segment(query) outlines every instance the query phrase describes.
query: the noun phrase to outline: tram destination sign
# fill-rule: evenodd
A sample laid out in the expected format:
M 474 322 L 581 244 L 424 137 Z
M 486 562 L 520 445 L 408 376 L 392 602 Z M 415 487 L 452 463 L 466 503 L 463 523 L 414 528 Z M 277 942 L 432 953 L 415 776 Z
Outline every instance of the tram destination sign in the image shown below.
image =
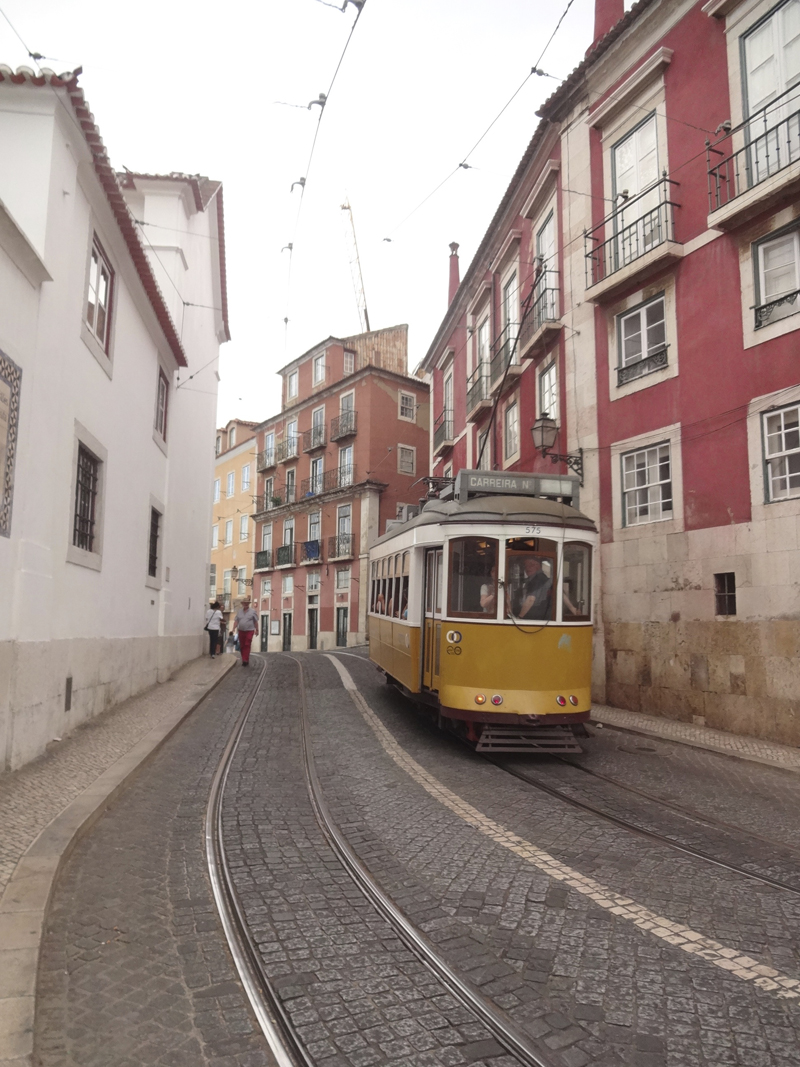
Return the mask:
M 577 499 L 579 478 L 570 476 L 551 476 L 520 472 L 506 474 L 481 470 L 461 470 L 456 477 L 455 488 L 455 496 L 461 501 L 465 501 L 469 496 L 478 493 L 496 495 L 520 495 L 537 497 Z

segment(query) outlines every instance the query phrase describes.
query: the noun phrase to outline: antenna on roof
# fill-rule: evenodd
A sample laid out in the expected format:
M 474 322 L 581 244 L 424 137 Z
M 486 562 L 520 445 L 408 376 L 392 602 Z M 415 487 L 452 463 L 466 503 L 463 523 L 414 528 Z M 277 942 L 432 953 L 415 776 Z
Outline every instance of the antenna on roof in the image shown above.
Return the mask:
M 348 218 L 345 222 L 345 237 L 348 247 L 349 262 L 354 289 L 361 325 L 362 332 L 370 332 L 370 327 L 362 274 L 356 238 L 356 234 L 352 210 L 347 198 L 341 206 L 342 212 L 347 212 Z

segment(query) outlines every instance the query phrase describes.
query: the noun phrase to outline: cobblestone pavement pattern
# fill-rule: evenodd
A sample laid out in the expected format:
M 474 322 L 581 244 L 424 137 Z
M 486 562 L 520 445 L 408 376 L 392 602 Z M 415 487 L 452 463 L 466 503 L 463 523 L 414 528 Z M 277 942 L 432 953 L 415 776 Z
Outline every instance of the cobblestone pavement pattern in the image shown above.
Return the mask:
M 782 1066 L 800 1063 L 800 1007 L 687 954 L 614 915 L 480 835 L 418 788 L 385 756 L 355 707 L 337 698 L 338 679 L 321 657 L 304 657 L 311 684 L 319 770 L 333 813 L 370 869 L 416 924 L 428 932 L 453 962 L 531 1033 L 537 1034 L 568 1066 L 627 1064 L 643 1067 Z M 655 911 L 794 977 L 800 977 L 796 931 L 800 900 L 650 843 L 536 792 L 429 728 L 368 664 L 349 657 L 345 663 L 373 710 L 412 757 L 449 788 L 492 818 L 574 868 Z
M 24 851 L 43 829 L 74 799 L 163 719 L 166 713 L 212 681 L 222 668 L 222 661 L 214 663 L 204 657 L 192 662 L 177 672 L 170 680 L 126 701 L 84 724 L 62 742 L 52 743 L 45 754 L 17 771 L 0 775 L 0 895 Z
M 231 728 L 253 684 L 254 674 L 234 670 L 181 727 L 75 849 L 58 879 L 43 941 L 38 985 L 34 1060 L 41 1067 L 264 1067 L 274 1062 L 250 1014 L 215 911 L 205 863 L 203 821 L 211 780 Z
M 454 1067 L 460 1063 L 481 1067 L 515 1067 L 516 1063 L 473 1016 L 456 1002 L 398 938 L 357 889 L 327 845 L 313 815 L 303 772 L 298 697 L 298 667 L 288 656 L 270 656 L 270 678 L 262 704 L 250 718 L 230 774 L 223 807 L 223 830 L 228 858 L 243 906 L 269 975 L 291 1019 L 314 1061 L 325 1067 L 367 1067 L 394 1064 L 410 1067 Z M 324 696 L 342 700 L 345 695 L 339 686 L 338 691 Z

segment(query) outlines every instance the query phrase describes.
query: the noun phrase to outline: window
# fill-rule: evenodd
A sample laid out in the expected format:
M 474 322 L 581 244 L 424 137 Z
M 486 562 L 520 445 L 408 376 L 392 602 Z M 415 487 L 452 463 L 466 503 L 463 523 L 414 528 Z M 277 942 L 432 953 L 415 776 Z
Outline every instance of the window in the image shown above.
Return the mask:
M 262 527 L 261 548 L 262 551 L 271 551 L 272 545 L 272 524 L 266 524 Z
M 349 375 L 355 372 L 355 352 L 351 350 L 345 349 L 343 359 L 343 375 Z
M 164 372 L 159 367 L 155 420 L 154 427 L 156 431 L 162 438 L 166 439 L 167 412 L 168 394 L 168 380 Z
M 759 305 L 755 308 L 755 328 L 758 329 L 770 323 L 797 313 L 800 309 L 798 298 L 800 294 L 800 231 L 796 230 L 756 245 L 757 293 L 756 299 Z
M 514 538 L 507 541 L 506 552 L 505 609 L 508 617 L 528 621 L 546 621 L 555 619 L 555 599 L 553 589 L 556 570 L 557 542 L 541 538 Z
M 408 474 L 415 474 L 415 469 L 416 449 L 408 446 L 398 445 L 398 472 Z
M 222 449 L 222 439 L 220 435 L 216 435 L 215 451 L 215 455 L 219 455 Z
M 308 593 L 318 593 L 320 588 L 320 571 L 309 571 L 306 576 L 307 590 Z
M 498 542 L 494 539 L 470 537 L 450 541 L 450 574 L 448 596 L 448 614 L 457 616 L 496 617 L 497 601 L 497 570 Z
M 282 577 L 282 592 L 284 596 L 293 595 L 293 575 L 289 574 L 284 574 Z
M 226 491 L 226 496 L 229 498 L 235 496 L 235 472 L 232 471 L 227 474 Z
M 216 597 L 216 564 L 211 564 L 209 570 L 209 595 L 212 600 Z
M 265 433 L 264 444 L 264 458 L 266 467 L 272 466 L 274 462 L 275 444 L 275 437 L 274 432 Z
M 504 455 L 507 460 L 515 455 L 519 450 L 519 437 L 518 406 L 516 400 L 505 407 L 504 418 Z
M 665 320 L 665 299 L 663 294 L 637 308 L 618 317 L 619 360 L 618 373 L 618 386 L 642 376 L 667 365 L 666 325 Z
M 415 421 L 416 413 L 416 399 L 414 395 L 401 392 L 399 396 L 399 418 L 409 421 Z
M 557 422 L 559 421 L 559 404 L 556 361 L 554 360 L 539 373 L 539 385 L 540 415 L 546 414 Z
M 513 340 L 518 317 L 518 287 L 517 274 L 514 270 L 504 283 L 502 289 L 502 326 L 506 340 Z
M 354 395 L 353 391 L 340 395 L 340 413 L 350 412 L 354 411 Z
M 444 478 L 452 478 L 452 464 L 448 464 L 450 465 L 445 466 L 443 473 Z
M 615 199 L 624 197 L 614 219 L 616 233 L 614 270 L 627 264 L 664 240 L 664 220 L 660 209 L 659 170 L 657 143 L 656 117 L 652 114 L 612 149 L 613 195 Z M 650 189 L 649 194 L 638 196 Z
M 344 567 L 336 569 L 336 590 L 349 590 L 351 572 L 349 567 Z
M 149 542 L 148 551 L 148 576 L 154 578 L 158 575 L 160 523 L 161 516 L 157 509 L 151 507 L 150 514 Z
M 269 597 L 272 591 L 271 586 L 271 577 L 262 578 L 261 593 L 262 597 Z
M 476 366 L 488 366 L 490 359 L 489 324 L 488 314 L 481 322 L 478 327 L 476 334 Z
M 665 443 L 621 455 L 622 467 L 623 507 L 624 525 L 631 526 L 673 518 L 670 444 Z
M 283 545 L 292 545 L 294 541 L 294 518 L 288 518 L 284 520 L 283 535 Z
M 297 420 L 292 420 L 287 423 L 286 432 L 286 458 L 290 458 L 298 455 L 298 424 Z
M 351 504 L 338 506 L 337 513 L 337 533 L 341 536 L 349 536 L 351 532 Z
M 800 496 L 800 407 L 794 406 L 775 412 L 766 413 L 763 417 L 763 428 L 765 447 L 767 474 L 768 500 L 772 501 Z
M 232 426 L 228 433 L 228 447 L 229 449 L 234 447 L 236 442 L 236 427 Z
M 353 456 L 353 446 L 347 446 L 339 450 L 339 487 L 350 485 L 354 482 Z
M 591 547 L 580 543 L 565 543 L 563 550 L 562 573 L 562 620 L 567 621 L 588 621 L 591 617 Z
M 325 380 L 326 367 L 325 369 L 325 354 L 323 353 L 313 359 L 312 370 L 312 384 L 317 385 L 323 383 Z
M 218 548 L 219 540 L 219 528 L 216 524 L 212 526 L 212 532 L 211 545 L 212 549 Z
M 72 543 L 76 547 L 88 552 L 96 552 L 96 516 L 100 466 L 100 460 L 89 451 L 84 445 L 80 444 L 78 450 L 76 488 Z
M 554 213 L 551 211 L 537 232 L 535 249 L 536 261 L 533 266 L 538 273 L 536 283 L 536 294 L 533 314 L 534 318 L 534 330 L 545 322 L 554 320 L 557 316 L 556 302 L 557 298 L 557 290 L 554 283 L 556 266 L 555 257 L 555 226 Z
M 296 493 L 296 469 L 292 468 L 286 472 L 285 491 L 285 502 L 290 503 L 295 501 Z
M 213 501 L 214 503 L 218 503 L 220 500 L 220 479 L 218 478 L 214 480 Z
M 289 373 L 286 380 L 287 382 L 287 399 L 293 399 L 297 397 L 298 393 L 298 373 L 296 370 Z
M 228 545 L 232 544 L 233 538 L 233 519 L 226 521 L 225 526 L 225 544 Z
M 267 509 L 273 506 L 278 506 L 274 503 L 279 498 L 275 496 L 274 487 L 274 479 L 271 477 L 264 479 L 264 507 Z
M 323 491 L 323 459 L 321 457 L 312 459 L 310 466 L 310 473 L 309 486 L 311 494 L 317 494 Z
M 314 511 L 309 514 L 308 525 L 308 539 L 311 541 L 319 541 L 321 534 L 321 511 Z
M 113 282 L 113 272 L 96 238 L 93 243 L 90 263 L 86 313 L 86 325 L 102 347 L 103 351 L 107 351 L 110 331 L 110 317 Z
M 251 473 L 250 463 L 243 466 L 241 474 L 241 488 L 242 492 L 248 491 L 250 489 L 251 479 Z
M 238 590 L 238 596 L 245 596 L 247 592 L 247 588 L 246 567 L 239 567 L 237 572 Z
M 736 616 L 735 572 L 730 572 L 714 574 L 715 594 L 715 615 L 720 616 Z
M 491 439 L 487 430 L 478 434 L 476 460 L 477 469 L 484 470 L 492 470 L 491 451 Z
M 248 524 L 249 520 L 249 516 L 245 514 L 240 516 L 240 541 L 246 541 L 249 535 Z
M 229 597 L 231 593 L 232 570 L 228 569 L 223 571 L 223 595 Z
M 796 158 L 800 149 L 797 126 L 791 119 L 797 108 L 797 92 L 788 92 L 791 86 L 796 86 L 800 72 L 800 3 L 796 0 L 789 0 L 780 5 L 745 37 L 743 59 L 746 109 L 750 116 L 763 112 L 751 128 L 750 181 L 755 184 Z

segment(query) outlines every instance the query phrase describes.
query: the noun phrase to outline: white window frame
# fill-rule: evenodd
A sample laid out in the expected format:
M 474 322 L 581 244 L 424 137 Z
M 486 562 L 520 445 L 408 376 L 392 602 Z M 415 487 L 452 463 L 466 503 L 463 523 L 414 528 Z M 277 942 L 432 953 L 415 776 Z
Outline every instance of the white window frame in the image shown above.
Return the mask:
M 268 454 L 270 464 L 274 463 L 275 453 L 275 435 L 274 431 L 266 432 L 264 439 L 264 452 Z
M 336 591 L 349 591 L 351 576 L 351 568 L 348 566 L 344 567 L 337 567 L 336 572 L 335 587 Z
M 104 357 L 110 358 L 115 282 L 115 271 L 98 236 L 95 232 L 92 237 L 89 260 L 84 305 L 83 322 L 89 335 L 98 347 Z M 105 290 L 105 304 L 101 304 L 97 298 L 99 282 L 106 275 Z M 98 317 L 97 310 L 100 306 L 104 310 L 102 327 L 98 329 Z M 91 295 L 95 295 L 94 313 L 88 308 Z
M 220 497 L 221 481 L 219 477 L 214 480 L 213 499 L 213 503 L 220 503 Z
M 761 418 L 764 464 L 765 501 L 770 504 L 800 498 L 800 404 L 796 403 L 761 413 Z M 799 437 L 796 447 L 787 448 L 785 439 L 782 443 L 784 447 L 775 451 L 770 452 L 775 434 L 769 432 L 769 422 L 780 420 L 781 425 L 780 434 L 785 438 L 787 434 L 785 420 L 787 415 L 794 415 L 799 421 L 798 427 L 788 430 L 788 434 Z M 775 495 L 774 484 L 778 476 L 787 480 L 787 491 L 781 495 Z M 782 465 L 785 473 L 779 475 L 773 474 L 773 466 Z M 798 482 L 794 490 L 788 485 L 788 480 L 793 477 Z M 788 468 L 792 459 L 797 469 L 792 471 Z
M 230 427 L 228 431 L 228 448 L 231 449 L 235 447 L 236 441 L 236 425 Z
M 544 360 L 537 376 L 537 386 L 539 397 L 538 414 L 542 415 L 546 412 L 551 419 L 560 424 L 559 388 L 557 355 L 555 354 L 550 358 Z
M 416 395 L 409 392 L 400 391 L 398 395 L 398 419 L 411 423 L 416 423 Z M 410 414 L 404 414 L 404 406 L 410 409 Z M 408 401 L 405 405 L 403 401 Z
M 306 579 L 306 589 L 307 593 L 318 593 L 320 589 L 320 571 L 316 570 L 311 570 L 307 572 Z
M 272 582 L 271 575 L 267 577 L 262 577 L 261 584 L 261 594 L 262 598 L 270 597 L 272 592 Z
M 767 248 L 782 242 L 791 242 L 794 260 L 795 288 L 786 292 L 788 293 L 800 291 L 800 228 L 794 227 L 760 240 L 753 247 L 757 290 L 755 300 L 756 306 L 764 306 L 771 302 L 766 299 L 764 253 Z M 797 294 L 792 302 L 779 306 L 774 310 L 779 313 L 773 319 L 771 315 L 769 322 L 760 327 L 755 327 L 759 333 L 768 325 L 788 319 L 800 312 L 800 294 Z M 800 318 L 794 323 L 794 328 L 800 328 Z M 781 299 L 781 293 L 772 299 Z
M 612 443 L 610 447 L 614 541 L 621 541 L 643 538 L 662 537 L 672 533 L 682 532 L 684 528 L 684 500 L 682 474 L 681 438 L 682 432 L 679 422 L 661 427 L 647 433 Z M 668 442 L 670 447 L 672 486 L 672 518 L 653 522 L 624 525 L 622 509 L 623 497 L 621 455 Z
M 504 468 L 519 459 L 520 451 L 520 415 L 519 396 L 516 392 L 503 406 L 503 452 Z M 512 410 L 514 422 L 511 433 L 509 433 L 509 414 Z
M 476 428 L 475 435 L 475 457 L 474 461 L 477 467 L 483 437 L 486 437 L 487 441 L 480 467 L 476 469 L 491 471 L 492 469 L 492 434 L 487 430 Z
M 283 523 L 282 538 L 283 536 L 282 544 L 283 546 L 290 545 L 295 543 L 295 520 L 293 516 L 286 517 Z M 287 534 L 291 535 L 287 541 Z
M 246 492 L 250 490 L 251 482 L 251 467 L 249 463 L 243 466 L 241 472 L 241 492 Z
M 265 523 L 262 525 L 261 540 L 261 551 L 271 551 L 272 547 L 272 537 L 273 533 L 272 528 L 272 523 Z
M 663 522 L 672 520 L 674 506 L 672 468 L 672 454 L 669 441 L 664 441 L 620 454 L 622 494 L 622 511 L 623 521 L 626 528 Z M 631 476 L 642 470 L 655 472 L 653 477 L 641 483 L 632 483 Z M 664 503 L 663 491 L 659 493 L 659 487 L 669 484 L 669 510 L 666 514 L 663 509 Z M 634 510 L 638 507 L 647 507 L 649 513 L 647 517 L 637 517 Z M 648 494 L 646 502 L 637 504 L 633 496 L 644 492 Z M 668 464 L 669 469 L 668 478 L 663 478 L 661 468 L 665 458 Z M 641 460 L 645 461 L 642 467 Z
M 227 473 L 226 480 L 226 499 L 235 496 L 235 471 L 231 471 Z
M 223 596 L 230 596 L 232 593 L 232 569 L 227 569 L 223 571 Z
M 666 294 L 662 292 L 650 297 L 634 307 L 618 314 L 616 324 L 618 368 L 632 367 L 643 362 L 650 357 L 665 350 L 669 353 L 667 302 Z M 647 326 L 646 319 L 648 310 L 657 304 L 661 304 L 664 342 L 650 350 L 647 341 Z M 638 318 L 641 349 L 639 356 L 626 362 L 625 357 L 625 323 Z M 630 380 L 637 380 L 661 369 L 655 368 Z
M 343 354 L 343 375 L 347 376 L 355 372 L 355 351 L 348 349 L 344 349 Z
M 397 448 L 397 469 L 398 473 L 409 475 L 416 475 L 416 447 L 398 443 Z M 410 457 L 410 461 L 411 469 L 407 469 L 403 464 L 403 453 L 408 453 Z
M 212 525 L 211 538 L 211 546 L 212 550 L 218 549 L 219 545 L 219 528 L 218 524 Z
M 282 596 L 287 597 L 293 595 L 294 589 L 294 577 L 292 573 L 286 573 L 282 575 Z
M 326 379 L 326 373 L 325 352 L 313 358 L 312 365 L 312 386 L 324 384 Z
M 341 394 L 339 398 L 339 411 L 340 415 L 346 412 L 355 411 L 355 390 L 351 389 Z M 345 407 L 345 402 L 348 398 L 352 401 L 349 407 Z
M 146 512 L 147 522 L 145 545 L 145 587 L 159 591 L 162 587 L 164 571 L 164 563 L 163 559 L 165 539 L 165 507 L 162 501 L 151 494 L 149 498 L 149 505 Z M 150 574 L 149 570 L 151 522 L 153 513 L 157 513 L 159 517 L 156 558 L 156 565 L 155 574 Z
M 169 379 L 163 368 L 159 365 L 156 395 L 156 404 L 154 420 L 154 432 L 162 442 L 166 442 L 166 437 L 169 403 Z
M 316 540 L 321 542 L 321 536 L 322 516 L 321 509 L 316 509 L 318 510 L 311 511 L 308 516 L 308 540 L 312 541 Z M 312 531 L 315 524 L 317 531 L 317 533 L 315 537 Z
M 224 543 L 226 546 L 233 544 L 233 519 L 228 519 L 225 523 L 225 539 Z
M 244 514 L 240 516 L 240 524 L 239 537 L 240 541 L 247 541 L 249 538 L 249 515 Z
M 67 562 L 100 571 L 102 566 L 104 523 L 104 508 L 106 491 L 107 449 L 81 424 L 75 419 L 74 424 L 74 433 L 69 514 L 69 526 L 66 557 Z M 73 545 L 79 451 L 81 447 L 90 453 L 98 463 L 94 508 L 94 529 L 91 551 Z
M 298 395 L 298 370 L 293 370 L 286 375 L 286 392 L 287 400 L 295 399 Z
M 353 463 L 354 457 L 354 449 L 352 445 L 346 445 L 339 449 L 338 458 L 338 468 L 339 474 L 338 481 L 340 487 L 353 484 L 355 476 Z
M 242 597 L 246 596 L 247 592 L 247 588 L 246 584 L 247 574 L 246 567 L 240 566 L 237 572 L 237 596 Z
M 309 469 L 309 478 L 310 492 L 314 494 L 322 493 L 324 484 L 323 478 L 324 474 L 324 460 L 323 456 L 317 456 L 311 458 Z

